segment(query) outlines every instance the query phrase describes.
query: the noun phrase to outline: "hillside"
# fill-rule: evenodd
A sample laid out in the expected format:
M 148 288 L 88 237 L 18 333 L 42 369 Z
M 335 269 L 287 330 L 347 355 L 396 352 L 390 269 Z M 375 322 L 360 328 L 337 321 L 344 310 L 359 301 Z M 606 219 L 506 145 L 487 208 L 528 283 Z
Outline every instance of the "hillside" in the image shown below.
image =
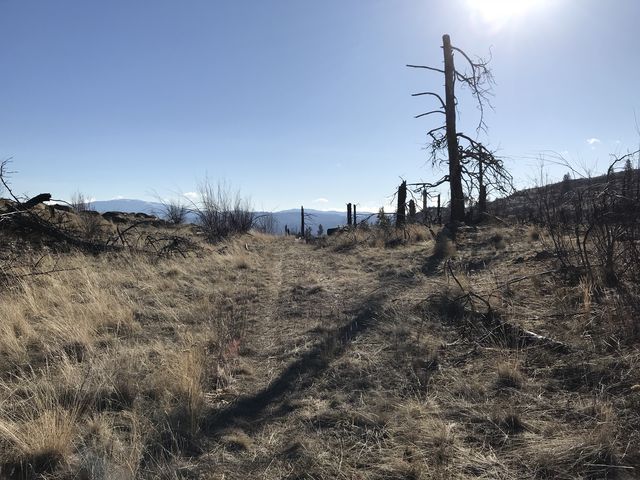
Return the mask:
M 637 446 L 640 439 L 640 358 L 634 309 L 582 280 L 576 285 L 559 270 L 545 233 L 528 226 L 461 227 L 453 240 L 415 225 L 404 232 L 352 231 L 315 244 L 255 234 L 212 245 L 203 243 L 186 255 L 161 256 L 125 251 L 88 255 L 75 251 L 20 253 L 20 261 L 3 256 L 4 270 L 14 278 L 2 286 L 0 345 L 0 476 L 15 478 L 284 478 L 417 479 L 440 478 L 635 478 L 640 462 Z
M 519 190 L 510 195 L 493 200 L 488 208 L 494 213 L 500 215 L 507 215 L 530 219 L 535 211 L 545 203 L 558 206 L 574 197 L 576 192 L 583 192 L 588 197 L 592 199 L 602 192 L 605 185 L 609 184 L 611 188 L 622 190 L 625 181 L 629 182 L 630 188 L 633 194 L 640 192 L 640 169 L 634 169 L 626 173 L 620 170 L 612 171 L 611 176 L 601 175 L 589 177 L 568 178 L 562 181 Z

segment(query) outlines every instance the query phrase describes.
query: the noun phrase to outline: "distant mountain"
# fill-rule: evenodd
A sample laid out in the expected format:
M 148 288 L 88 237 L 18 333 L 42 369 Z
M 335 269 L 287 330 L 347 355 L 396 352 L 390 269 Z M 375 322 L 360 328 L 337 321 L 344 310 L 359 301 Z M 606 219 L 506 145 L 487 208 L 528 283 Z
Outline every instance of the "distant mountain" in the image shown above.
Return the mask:
M 90 206 L 95 210 L 101 213 L 109 211 L 115 211 L 129 213 L 143 213 L 153 215 L 162 216 L 162 204 L 155 202 L 151 202 L 134 199 L 112 199 L 114 200 L 97 201 L 93 201 Z
M 163 207 L 159 202 L 152 202 L 134 199 L 113 199 L 115 200 L 97 201 L 92 202 L 93 209 L 101 213 L 109 211 L 115 211 L 131 213 L 145 213 L 162 217 Z M 311 209 L 305 209 L 305 225 L 310 226 L 315 234 L 320 224 L 325 231 L 329 228 L 333 228 L 346 224 L 346 212 L 334 211 L 323 211 Z M 276 225 L 275 225 L 277 233 L 283 233 L 286 225 L 292 232 L 298 232 L 300 228 L 300 209 L 290 209 L 274 212 L 255 212 L 256 216 L 267 215 L 273 215 Z M 361 220 L 372 215 L 370 212 L 358 212 L 358 220 Z M 196 220 L 192 216 L 191 221 Z
M 323 211 L 311 209 L 305 209 L 305 226 L 311 227 L 313 234 L 317 232 L 319 225 L 322 225 L 324 231 L 330 228 L 334 228 L 342 225 L 346 225 L 347 221 L 347 216 L 346 212 L 334 211 Z M 277 222 L 277 228 L 278 232 L 284 232 L 285 226 L 287 226 L 291 232 L 299 232 L 301 220 L 299 209 L 292 209 L 275 212 L 272 213 Z M 358 213 L 359 221 L 372 214 L 368 212 Z M 257 215 L 264 214 L 258 211 Z

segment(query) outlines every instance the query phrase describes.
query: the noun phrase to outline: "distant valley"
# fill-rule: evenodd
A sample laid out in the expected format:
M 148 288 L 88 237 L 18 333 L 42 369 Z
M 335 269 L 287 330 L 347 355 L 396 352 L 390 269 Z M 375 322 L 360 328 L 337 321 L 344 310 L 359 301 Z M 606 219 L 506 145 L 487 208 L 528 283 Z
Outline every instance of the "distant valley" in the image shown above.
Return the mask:
M 115 200 L 95 201 L 91 203 L 92 208 L 101 213 L 109 211 L 115 211 L 133 213 L 144 213 L 157 216 L 162 218 L 163 214 L 163 205 L 158 202 L 152 202 L 134 199 L 113 199 Z M 311 227 L 314 235 L 321 224 L 325 232 L 328 228 L 333 228 L 346 224 L 346 212 L 332 211 L 323 211 L 311 209 L 305 209 L 306 218 L 304 223 Z M 300 225 L 300 210 L 296 209 L 290 209 L 273 212 L 266 212 L 258 211 L 254 213 L 258 216 L 272 214 L 275 220 L 275 229 L 277 233 L 283 233 L 286 225 L 293 232 L 298 232 Z M 363 212 L 358 214 L 358 219 L 363 220 L 372 216 L 372 212 Z M 188 221 L 195 221 L 195 216 L 191 213 Z

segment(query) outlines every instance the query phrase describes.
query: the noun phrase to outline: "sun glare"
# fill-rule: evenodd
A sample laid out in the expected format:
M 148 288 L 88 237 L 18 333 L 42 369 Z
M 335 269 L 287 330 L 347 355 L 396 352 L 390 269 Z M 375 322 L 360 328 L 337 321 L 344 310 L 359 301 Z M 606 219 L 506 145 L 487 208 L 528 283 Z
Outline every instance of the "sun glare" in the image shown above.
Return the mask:
M 542 7 L 546 0 L 467 0 L 470 8 L 474 14 L 478 15 L 487 23 L 495 28 L 500 28 L 511 21 L 524 16 L 529 13 Z

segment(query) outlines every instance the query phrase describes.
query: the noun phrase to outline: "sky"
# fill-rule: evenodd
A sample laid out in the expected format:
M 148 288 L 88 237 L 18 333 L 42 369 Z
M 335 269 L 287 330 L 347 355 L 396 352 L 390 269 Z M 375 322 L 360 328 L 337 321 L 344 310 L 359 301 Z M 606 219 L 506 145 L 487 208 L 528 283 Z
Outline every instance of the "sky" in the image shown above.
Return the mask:
M 443 91 L 443 78 L 439 73 L 407 68 L 406 63 L 442 67 L 442 34 L 449 33 L 453 44 L 474 56 L 489 57 L 494 79 L 492 108 L 486 116 L 489 131 L 478 138 L 503 156 L 519 187 L 532 186 L 541 175 L 559 180 L 568 168 L 551 164 L 552 151 L 562 155 L 578 169 L 596 173 L 606 170 L 610 155 L 635 150 L 640 142 L 640 68 L 639 1 L 633 0 L 229 0 L 0 0 L 0 159 L 12 158 L 12 190 L 24 196 L 50 191 L 54 198 L 69 199 L 77 190 L 93 199 L 131 198 L 146 199 L 192 196 L 202 182 L 224 181 L 250 198 L 255 209 L 278 210 L 299 207 L 344 211 L 346 202 L 358 203 L 360 211 L 373 211 L 387 202 L 402 178 L 411 182 L 436 180 L 444 171 L 432 168 L 426 150 L 426 132 L 442 121 L 434 115 L 416 120 L 413 116 L 437 107 L 429 97 L 411 97 L 411 92 Z M 479 113 L 467 91 L 458 91 L 459 130 L 474 135 Z

